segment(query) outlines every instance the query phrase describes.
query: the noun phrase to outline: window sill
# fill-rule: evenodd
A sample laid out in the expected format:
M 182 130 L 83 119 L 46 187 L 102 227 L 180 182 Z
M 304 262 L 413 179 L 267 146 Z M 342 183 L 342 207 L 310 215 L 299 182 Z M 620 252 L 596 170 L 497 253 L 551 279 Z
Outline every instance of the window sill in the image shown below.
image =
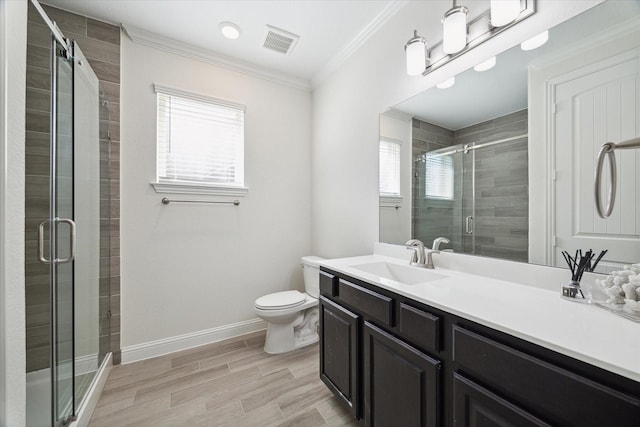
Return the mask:
M 381 195 L 379 199 L 380 206 L 391 206 L 402 205 L 403 200 L 403 196 L 383 196 Z
M 223 196 L 228 196 L 245 197 L 249 189 L 245 187 L 218 186 L 193 184 L 191 183 L 185 183 L 151 182 L 151 184 L 157 193 L 188 194 Z

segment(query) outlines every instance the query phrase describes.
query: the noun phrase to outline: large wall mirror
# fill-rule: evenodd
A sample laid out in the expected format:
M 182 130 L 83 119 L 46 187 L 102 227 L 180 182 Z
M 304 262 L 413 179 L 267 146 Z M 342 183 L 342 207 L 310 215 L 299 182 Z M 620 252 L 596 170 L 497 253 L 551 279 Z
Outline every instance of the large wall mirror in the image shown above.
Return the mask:
M 524 51 L 519 44 L 497 56 L 495 66 L 485 71 L 468 70 L 456 76 L 454 85 L 446 89 L 433 88 L 390 108 L 380 118 L 380 242 L 403 244 L 410 238 L 421 239 L 428 247 L 436 237 L 447 237 L 451 243 L 440 246 L 457 252 L 562 267 L 566 265 L 561 253 L 565 250 L 571 253 L 579 249 L 608 250 L 597 270 L 603 273 L 640 260 L 640 149 L 617 152 L 618 195 L 614 211 L 607 220 L 597 216 L 594 200 L 594 168 L 600 145 L 609 141 L 617 143 L 640 136 L 640 2 L 609 0 L 549 30 L 549 41 L 538 49 Z

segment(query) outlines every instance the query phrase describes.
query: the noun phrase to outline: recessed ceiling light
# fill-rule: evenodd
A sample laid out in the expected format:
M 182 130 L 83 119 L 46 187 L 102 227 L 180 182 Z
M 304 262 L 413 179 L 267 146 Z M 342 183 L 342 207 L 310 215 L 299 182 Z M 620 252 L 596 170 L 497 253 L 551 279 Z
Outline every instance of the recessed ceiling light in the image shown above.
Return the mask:
M 494 56 L 474 66 L 474 70 L 479 72 L 486 71 L 494 67 L 496 63 L 496 57 Z
M 525 51 L 532 50 L 537 48 L 545 44 L 548 40 L 548 35 L 549 37 L 548 31 L 544 31 L 544 32 L 537 35 L 521 43 L 521 49 Z
M 455 77 L 452 77 L 438 84 L 437 87 L 440 89 L 446 89 L 452 87 L 455 83 Z
M 231 39 L 238 39 L 241 33 L 240 27 L 232 22 L 223 22 L 219 24 L 219 28 L 224 37 Z

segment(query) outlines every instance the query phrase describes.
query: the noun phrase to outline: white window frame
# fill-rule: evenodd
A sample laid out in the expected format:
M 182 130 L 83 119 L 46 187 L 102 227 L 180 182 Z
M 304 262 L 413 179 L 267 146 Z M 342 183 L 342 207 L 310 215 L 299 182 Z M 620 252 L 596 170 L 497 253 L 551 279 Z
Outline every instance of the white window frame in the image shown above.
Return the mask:
M 194 194 L 228 196 L 245 196 L 249 190 L 244 184 L 244 169 L 243 172 L 243 183 L 239 185 L 231 183 L 204 183 L 176 180 L 163 180 L 158 177 L 159 169 L 158 165 L 159 159 L 157 134 L 156 137 L 156 180 L 150 183 L 157 193 Z M 246 106 L 241 104 L 215 98 L 165 86 L 154 84 L 154 92 L 182 98 L 213 104 L 220 106 L 246 111 Z M 244 152 L 241 160 L 244 164 Z
M 402 202 L 402 158 L 402 141 L 390 138 L 384 137 L 379 137 L 379 152 L 380 150 L 380 143 L 394 144 L 398 146 L 399 150 L 398 155 L 398 193 L 387 193 L 379 192 L 380 203 L 385 205 L 388 204 L 398 204 Z M 379 171 L 379 176 L 382 177 L 381 171 Z

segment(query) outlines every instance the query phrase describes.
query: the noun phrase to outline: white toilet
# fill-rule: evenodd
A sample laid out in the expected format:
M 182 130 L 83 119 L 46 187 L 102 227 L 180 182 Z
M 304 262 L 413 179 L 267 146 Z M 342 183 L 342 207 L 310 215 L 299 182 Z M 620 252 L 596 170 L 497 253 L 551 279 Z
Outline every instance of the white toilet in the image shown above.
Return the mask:
M 317 327 L 318 323 L 319 269 L 318 260 L 323 259 L 315 256 L 307 256 L 301 258 L 303 270 L 305 289 L 305 294 L 296 290 L 279 292 L 266 295 L 257 299 L 254 304 L 255 311 L 258 316 L 267 322 L 267 331 L 264 348 L 265 352 L 271 354 L 285 353 L 318 341 Z

